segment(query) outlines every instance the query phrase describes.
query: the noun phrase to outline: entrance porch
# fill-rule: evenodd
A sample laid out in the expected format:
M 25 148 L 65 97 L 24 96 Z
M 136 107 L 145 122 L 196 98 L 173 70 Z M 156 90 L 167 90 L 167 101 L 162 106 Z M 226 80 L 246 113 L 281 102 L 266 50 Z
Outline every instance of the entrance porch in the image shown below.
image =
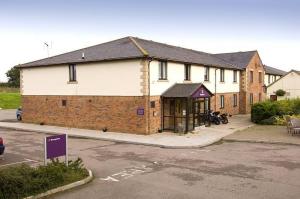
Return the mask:
M 198 126 L 210 124 L 208 117 L 209 112 L 210 108 L 210 99 L 213 95 L 203 84 L 199 83 L 184 83 L 182 84 L 176 84 L 167 90 L 162 96 L 162 129 L 177 132 L 187 132 L 192 131 Z

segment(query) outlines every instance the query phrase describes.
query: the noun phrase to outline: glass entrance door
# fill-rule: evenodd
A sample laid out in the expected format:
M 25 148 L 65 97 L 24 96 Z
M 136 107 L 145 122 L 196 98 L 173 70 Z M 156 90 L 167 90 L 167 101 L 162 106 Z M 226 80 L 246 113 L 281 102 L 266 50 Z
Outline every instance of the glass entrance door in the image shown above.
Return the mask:
M 186 132 L 187 130 L 187 116 L 188 112 L 187 99 L 185 98 L 165 98 L 163 104 L 163 129 L 166 130 L 172 130 L 176 132 Z
M 194 126 L 196 127 L 202 125 L 204 125 L 207 121 L 207 116 L 209 108 L 209 102 L 208 98 L 199 98 L 194 101 Z
M 195 101 L 193 104 L 194 110 L 194 125 L 195 127 L 200 126 L 200 122 L 199 118 L 200 112 L 200 103 L 199 101 Z

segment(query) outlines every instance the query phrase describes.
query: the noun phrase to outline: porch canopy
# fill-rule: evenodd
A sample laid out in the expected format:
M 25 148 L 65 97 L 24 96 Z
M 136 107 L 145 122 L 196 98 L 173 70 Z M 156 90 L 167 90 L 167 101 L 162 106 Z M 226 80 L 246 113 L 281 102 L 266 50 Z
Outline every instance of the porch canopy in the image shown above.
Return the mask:
M 163 118 L 162 122 L 163 130 L 171 130 L 177 132 L 183 131 L 185 132 L 192 131 L 196 127 L 205 124 L 207 114 L 210 107 L 210 97 L 214 95 L 201 83 L 176 83 L 168 89 L 162 94 L 163 104 L 162 108 L 163 114 Z
M 214 95 L 201 83 L 177 83 L 165 91 L 162 95 L 163 97 L 172 98 L 191 98 L 189 97 L 196 98 L 208 98 Z

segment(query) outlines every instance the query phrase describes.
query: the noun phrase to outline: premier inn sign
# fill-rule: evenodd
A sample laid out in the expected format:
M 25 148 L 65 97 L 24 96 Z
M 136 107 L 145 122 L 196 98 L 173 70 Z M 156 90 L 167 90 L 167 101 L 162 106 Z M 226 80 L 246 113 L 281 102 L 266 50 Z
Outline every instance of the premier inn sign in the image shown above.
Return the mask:
M 67 150 L 67 144 L 68 136 L 65 134 L 61 134 L 63 135 L 57 135 L 53 136 L 45 137 L 44 143 L 45 157 L 45 164 L 46 166 L 47 159 L 51 159 L 56 158 L 63 156 L 67 157 L 66 158 L 66 164 L 68 164 L 68 160 L 67 155 L 68 157 Z

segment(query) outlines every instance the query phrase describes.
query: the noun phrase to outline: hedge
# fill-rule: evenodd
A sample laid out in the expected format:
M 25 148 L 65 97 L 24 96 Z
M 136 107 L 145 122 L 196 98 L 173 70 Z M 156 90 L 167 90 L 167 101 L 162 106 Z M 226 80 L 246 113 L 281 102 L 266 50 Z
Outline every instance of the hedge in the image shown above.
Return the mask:
M 276 118 L 281 117 L 285 115 L 296 115 L 296 116 L 300 114 L 300 99 L 298 98 L 296 99 L 289 100 L 271 101 L 266 101 L 254 104 L 252 107 L 251 112 L 251 121 L 255 123 L 262 124 L 272 124 L 276 123 Z
M 40 166 L 36 168 L 33 168 L 25 164 L 17 166 L 0 169 L 0 199 L 7 199 L 5 198 L 13 199 L 22 198 L 37 194 L 42 193 L 51 189 L 64 185 L 80 180 L 88 176 L 88 172 L 83 166 L 81 158 L 74 161 L 69 161 L 69 165 L 68 167 L 63 163 L 57 160 L 53 161 L 46 166 Z

